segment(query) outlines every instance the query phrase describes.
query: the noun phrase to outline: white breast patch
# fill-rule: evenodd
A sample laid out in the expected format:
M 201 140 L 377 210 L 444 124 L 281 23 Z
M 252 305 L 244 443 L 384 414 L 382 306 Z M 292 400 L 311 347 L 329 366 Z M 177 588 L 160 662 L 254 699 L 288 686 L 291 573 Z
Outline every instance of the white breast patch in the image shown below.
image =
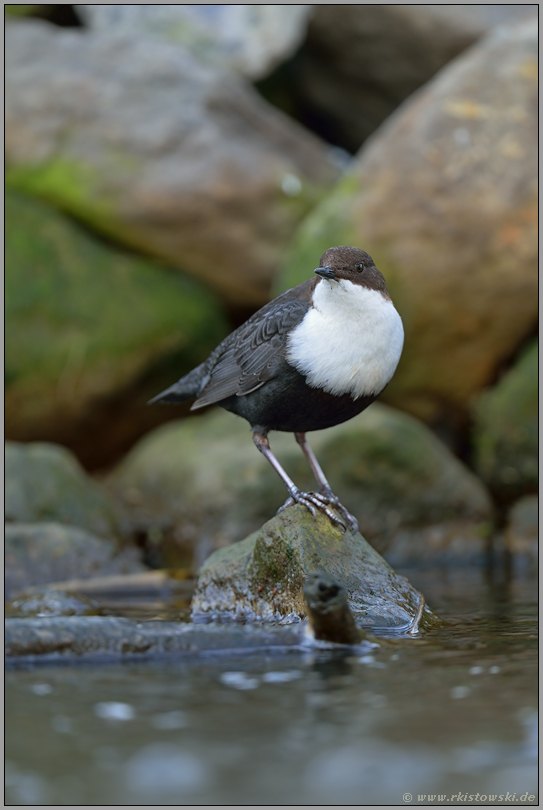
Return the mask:
M 341 281 L 318 281 L 313 294 L 313 305 L 302 321 L 288 336 L 287 361 L 306 377 L 308 385 L 336 395 L 351 394 L 354 399 L 367 395 L 378 394 L 392 378 L 402 352 L 404 336 L 402 321 L 393 304 L 378 291 L 366 288 L 341 278 Z

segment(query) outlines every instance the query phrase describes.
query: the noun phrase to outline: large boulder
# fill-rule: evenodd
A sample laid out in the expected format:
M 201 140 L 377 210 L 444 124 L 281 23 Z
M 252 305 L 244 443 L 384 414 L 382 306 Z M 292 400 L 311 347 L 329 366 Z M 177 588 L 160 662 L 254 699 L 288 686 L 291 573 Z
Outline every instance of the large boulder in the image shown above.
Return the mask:
M 466 423 L 470 404 L 478 392 L 492 382 L 502 364 L 510 359 L 533 331 L 538 312 L 537 287 L 537 24 L 501 27 L 451 63 L 407 102 L 374 134 L 332 194 L 303 222 L 280 286 L 286 288 L 300 282 L 328 246 L 354 243 L 368 251 L 385 277 L 393 299 L 403 319 L 406 336 L 404 352 L 394 378 L 382 396 L 384 400 L 431 422 Z
M 256 306 L 268 300 L 270 281 L 300 220 L 321 198 L 340 173 L 321 141 L 265 102 L 252 88 L 227 70 L 200 61 L 188 51 L 157 38 L 142 38 L 112 31 L 89 32 L 82 29 L 60 29 L 40 20 L 11 21 L 6 32 L 6 180 L 11 187 L 38 195 L 67 210 L 109 236 L 155 256 L 203 280 L 236 308 Z
M 479 555 L 492 518 L 492 509 L 485 488 L 428 429 L 411 417 L 383 406 L 373 405 L 364 413 L 343 425 L 310 434 L 309 440 L 337 496 L 359 521 L 361 533 L 395 565 L 426 561 L 465 559 Z M 213 549 L 231 544 L 255 531 L 275 513 L 288 494 L 276 473 L 254 447 L 248 424 L 221 410 L 201 417 L 166 425 L 143 439 L 106 481 L 129 510 L 134 529 L 147 535 L 150 546 L 161 547 L 167 558 L 177 552 L 198 566 Z M 304 489 L 315 489 L 315 481 L 292 435 L 271 433 L 271 447 L 297 485 Z
M 494 25 L 537 14 L 537 5 L 480 4 L 476 5 L 418 4 L 316 4 L 309 23 L 307 38 L 288 73 L 288 84 L 282 92 L 295 99 L 294 108 L 303 120 L 314 125 L 334 142 L 352 152 L 409 96 L 429 80 L 452 59 L 483 36 Z
M 6 344 L 5 355 L 5 426 L 7 438 L 22 441 L 46 440 L 65 444 L 73 449 L 88 468 L 110 465 L 143 433 L 167 419 L 172 409 L 147 408 L 146 400 L 203 360 L 227 331 L 226 321 L 214 297 L 198 284 L 154 262 L 121 252 L 101 243 L 61 213 L 36 200 L 10 192 L 6 195 L 5 292 Z
M 226 66 L 251 79 L 261 79 L 293 53 L 305 34 L 307 21 L 313 10 L 313 5 L 254 5 L 250 4 L 192 5 L 168 4 L 138 5 L 78 4 L 77 12 L 87 26 L 96 31 L 119 30 L 132 36 L 161 38 L 166 43 L 187 47 L 198 56 Z
M 26 524 L 52 522 L 74 526 L 103 538 L 113 539 L 119 535 L 119 527 L 114 505 L 104 490 L 86 474 L 71 453 L 64 448 L 45 443 L 20 444 L 6 441 L 5 450 L 5 521 Z
M 539 461 L 539 390 L 538 342 L 534 341 L 522 354 L 515 364 L 496 385 L 481 396 L 474 409 L 474 433 L 475 455 L 474 461 L 476 470 L 498 499 L 509 502 L 522 495 L 537 492 Z

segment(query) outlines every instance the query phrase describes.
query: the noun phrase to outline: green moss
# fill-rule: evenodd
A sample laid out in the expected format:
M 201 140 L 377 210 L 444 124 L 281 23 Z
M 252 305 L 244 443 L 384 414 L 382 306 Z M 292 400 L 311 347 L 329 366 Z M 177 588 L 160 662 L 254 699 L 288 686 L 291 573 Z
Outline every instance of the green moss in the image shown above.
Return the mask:
M 241 611 L 250 616 L 276 620 L 293 613 L 303 618 L 306 612 L 303 596 L 303 585 L 308 575 L 317 571 L 326 571 L 346 589 L 351 608 L 360 622 L 366 625 L 382 626 L 409 623 L 419 608 L 420 596 L 404 578 L 399 576 L 359 534 L 346 533 L 331 524 L 328 518 L 319 512 L 314 518 L 303 506 L 294 506 L 278 515 L 240 543 L 211 555 L 201 569 L 192 607 L 196 615 L 214 612 L 231 613 Z M 437 619 L 428 611 L 425 618 L 430 626 Z
M 92 166 L 59 158 L 37 164 L 23 164 L 7 167 L 5 177 L 7 188 L 40 198 L 72 213 L 91 225 L 96 224 L 104 231 L 104 222 L 111 221 L 114 215 L 114 208 L 99 191 L 102 180 L 99 174 Z M 114 228 L 110 226 L 113 233 Z
M 307 181 L 300 182 L 301 186 L 300 193 L 289 195 L 282 192 L 280 197 L 282 208 L 288 213 L 288 221 L 300 221 L 316 208 L 322 202 L 327 190 L 321 185 L 312 184 Z
M 258 538 L 255 544 L 250 569 L 250 575 L 255 587 L 259 587 L 266 591 L 273 590 L 280 583 L 284 581 L 291 583 L 293 578 L 300 578 L 298 573 L 301 562 L 299 552 L 294 549 L 289 538 L 280 532 L 263 532 Z M 303 586 L 303 580 L 300 580 L 299 587 Z
M 213 297 L 198 284 L 157 263 L 113 249 L 94 239 L 79 226 L 45 204 L 9 191 L 6 196 L 6 274 L 5 285 L 6 335 L 6 380 L 9 392 L 20 385 L 31 390 L 43 387 L 44 396 L 54 397 L 81 386 L 103 390 L 129 380 L 156 358 L 175 352 L 186 352 L 187 365 L 200 362 L 226 332 L 226 323 Z
M 346 175 L 338 183 L 329 195 L 301 224 L 283 267 L 276 280 L 273 294 L 277 294 L 304 281 L 311 276 L 312 270 L 316 267 L 321 255 L 331 246 L 357 243 L 356 232 L 347 215 L 347 208 L 352 197 L 359 189 L 359 181 L 352 175 Z
M 498 498 L 507 500 L 536 491 L 538 479 L 538 342 L 534 341 L 523 353 L 513 367 L 496 386 L 481 397 L 475 409 L 475 466 L 482 478 L 487 482 Z
M 32 16 L 37 14 L 41 14 L 51 7 L 49 5 L 37 4 L 4 4 L 5 16 L 16 16 L 21 17 Z

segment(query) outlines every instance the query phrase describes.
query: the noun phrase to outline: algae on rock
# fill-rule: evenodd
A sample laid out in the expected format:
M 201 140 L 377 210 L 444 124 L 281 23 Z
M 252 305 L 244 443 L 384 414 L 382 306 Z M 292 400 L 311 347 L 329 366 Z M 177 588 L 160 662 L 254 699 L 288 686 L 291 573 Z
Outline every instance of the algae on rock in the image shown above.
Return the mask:
M 539 402 L 538 397 L 538 342 L 534 341 L 522 354 L 514 365 L 495 386 L 481 396 L 475 408 L 475 466 L 480 476 L 500 500 L 509 501 L 520 495 L 537 492 L 539 462 L 538 453 Z
M 277 621 L 302 619 L 307 615 L 303 594 L 303 585 L 310 574 L 320 570 L 325 571 L 346 590 L 350 607 L 359 625 L 372 628 L 408 630 L 423 609 L 423 626 L 429 626 L 437 619 L 424 604 L 423 598 L 403 577 L 399 576 L 359 533 L 344 532 L 320 512 L 314 518 L 304 506 L 294 505 L 269 521 L 259 530 L 242 541 L 217 551 L 207 559 L 201 569 L 192 603 L 192 618 L 227 618 L 239 620 Z
M 201 280 L 236 308 L 263 305 L 269 298 L 270 283 L 298 223 L 322 198 L 340 174 L 322 141 L 270 105 L 249 85 L 223 66 L 212 65 L 182 46 L 156 36 L 140 36 L 137 31 L 62 29 L 38 20 L 26 20 L 9 24 L 6 41 L 6 181 L 11 188 L 33 194 L 79 217 L 95 230 Z
M 123 252 L 93 238 L 82 227 L 42 202 L 9 191 L 6 198 L 6 433 L 8 438 L 25 441 L 40 440 L 54 441 L 70 446 L 90 466 L 105 466 L 128 448 L 133 440 L 165 418 L 166 410 L 146 408 L 153 389 L 140 394 L 146 375 L 155 374 L 156 391 L 177 372 L 179 376 L 201 362 L 227 332 L 226 321 L 214 297 L 201 286 L 159 264 Z M 131 391 L 125 403 L 125 392 Z

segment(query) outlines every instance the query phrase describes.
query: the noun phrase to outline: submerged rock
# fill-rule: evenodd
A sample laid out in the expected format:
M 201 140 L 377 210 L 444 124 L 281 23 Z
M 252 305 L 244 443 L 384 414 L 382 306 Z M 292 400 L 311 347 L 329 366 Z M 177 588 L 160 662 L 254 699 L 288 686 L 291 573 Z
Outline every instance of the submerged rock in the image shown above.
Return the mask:
M 6 605 L 6 616 L 10 618 L 26 618 L 33 617 L 37 618 L 58 616 L 81 615 L 91 615 L 96 613 L 99 607 L 97 602 L 82 595 L 65 592 L 56 588 L 49 588 L 45 587 L 32 592 L 23 594 Z
M 124 618 L 93 616 L 58 617 L 7 619 L 5 627 L 5 654 L 8 663 L 24 660 L 33 662 L 78 661 L 84 660 L 102 662 L 136 659 L 173 657 L 229 650 L 264 651 L 292 647 L 299 648 L 310 644 L 305 625 L 275 626 L 224 624 L 197 625 L 174 622 L 139 622 Z
M 409 631 L 424 605 L 424 598 L 404 578 L 398 575 L 359 533 L 343 532 L 320 512 L 314 518 L 304 506 L 295 505 L 269 521 L 259 530 L 244 540 L 217 551 L 206 560 L 200 571 L 191 607 L 193 619 L 231 619 L 245 621 L 297 621 L 307 615 L 303 589 L 308 576 L 318 571 L 325 571 L 346 590 L 350 607 L 358 624 L 371 629 L 385 629 Z M 437 619 L 428 608 L 423 607 L 422 626 L 429 627 Z

